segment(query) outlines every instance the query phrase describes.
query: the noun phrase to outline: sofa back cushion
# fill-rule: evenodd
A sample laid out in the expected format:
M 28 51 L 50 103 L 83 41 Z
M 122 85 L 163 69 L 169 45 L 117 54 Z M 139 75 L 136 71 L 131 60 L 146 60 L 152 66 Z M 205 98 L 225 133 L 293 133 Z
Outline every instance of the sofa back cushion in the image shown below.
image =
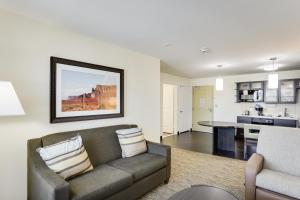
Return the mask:
M 91 163 L 87 153 L 82 142 L 82 138 L 78 135 L 79 136 L 48 146 L 42 147 L 37 149 L 37 151 L 50 169 L 65 179 L 69 179 L 87 172 L 93 170 L 93 167 Z
M 93 166 L 95 167 L 99 165 L 122 157 L 122 153 L 118 138 L 116 134 L 116 130 L 137 127 L 136 125 L 117 125 L 113 126 L 97 128 L 81 130 L 77 130 L 73 131 L 57 133 L 49 135 L 42 137 L 42 146 L 47 146 L 69 139 L 78 135 L 79 134 L 82 136 L 83 143 L 91 161 Z
M 258 140 L 257 153 L 263 155 L 264 159 L 264 168 L 296 176 L 300 176 L 300 129 L 296 128 L 274 127 L 267 126 L 263 126 L 260 131 Z
M 123 158 L 130 157 L 143 153 L 147 151 L 147 147 L 143 132 L 141 128 L 131 128 L 129 129 L 124 129 L 118 130 L 116 131 L 122 151 L 122 156 Z

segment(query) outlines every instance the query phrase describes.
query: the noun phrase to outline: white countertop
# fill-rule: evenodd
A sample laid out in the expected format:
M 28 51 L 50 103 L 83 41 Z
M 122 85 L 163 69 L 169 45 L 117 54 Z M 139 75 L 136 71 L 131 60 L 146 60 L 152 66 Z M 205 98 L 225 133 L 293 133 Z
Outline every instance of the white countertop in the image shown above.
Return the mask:
M 293 120 L 298 120 L 298 118 L 290 117 L 279 117 L 265 116 L 251 115 L 237 115 L 243 117 L 247 117 L 262 118 L 267 118 L 278 119 Z

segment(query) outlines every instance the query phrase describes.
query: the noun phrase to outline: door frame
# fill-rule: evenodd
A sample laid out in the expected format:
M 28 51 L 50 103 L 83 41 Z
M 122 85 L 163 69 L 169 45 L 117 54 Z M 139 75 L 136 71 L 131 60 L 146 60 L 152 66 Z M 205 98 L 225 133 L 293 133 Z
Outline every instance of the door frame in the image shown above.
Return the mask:
M 194 105 L 194 94 L 195 96 L 194 92 L 195 90 L 193 89 L 197 88 L 206 87 L 210 87 L 212 91 L 211 102 L 212 100 L 211 110 L 212 108 L 211 115 L 211 120 L 210 118 L 211 122 L 214 118 L 214 85 L 193 85 L 192 88 L 192 93 L 193 91 L 192 98 L 192 121 L 193 125 L 192 123 L 192 128 L 194 128 L 194 114 L 195 110 Z M 205 128 L 207 127 L 203 128 L 207 131 L 203 131 L 203 132 L 212 133 L 212 130 L 209 128 Z M 194 130 L 192 131 L 196 131 L 198 130 Z
M 188 132 L 192 130 L 192 86 L 190 85 L 179 85 L 178 88 L 178 121 L 178 129 L 177 134 L 182 134 L 180 133 Z M 184 119 L 183 116 L 183 115 L 185 115 Z M 181 89 L 186 88 L 183 90 Z
M 163 133 L 164 120 L 162 119 L 162 137 L 166 137 L 170 136 L 175 135 L 177 134 L 178 120 L 177 122 L 178 116 L 177 118 L 178 108 L 178 86 L 173 84 L 163 83 L 162 86 L 162 90 L 164 90 L 164 87 L 166 85 L 171 85 L 173 88 L 173 130 L 172 134 L 165 136 L 163 135 L 164 131 Z M 163 118 L 164 113 L 163 102 L 162 105 L 162 116 Z M 164 101 L 164 94 L 162 91 L 162 101 Z

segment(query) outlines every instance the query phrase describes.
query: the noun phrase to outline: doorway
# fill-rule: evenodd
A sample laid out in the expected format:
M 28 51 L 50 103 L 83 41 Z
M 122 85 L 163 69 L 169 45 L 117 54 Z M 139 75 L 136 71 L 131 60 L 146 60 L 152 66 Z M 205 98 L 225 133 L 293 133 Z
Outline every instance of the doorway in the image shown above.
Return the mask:
M 193 99 L 192 122 L 193 120 L 192 127 L 193 131 L 199 131 L 203 132 L 212 133 L 212 128 L 199 125 L 198 124 L 199 121 L 212 121 L 213 119 L 213 102 L 214 86 L 194 86 L 193 89 Z
M 175 85 L 167 84 L 163 84 L 163 110 L 162 108 L 163 116 L 162 129 L 163 135 L 161 136 L 165 137 L 170 136 L 176 133 L 176 123 L 177 103 L 177 88 Z
M 179 108 L 178 117 L 178 131 L 180 135 L 180 133 L 189 132 L 192 128 L 192 87 L 190 86 L 184 85 L 180 85 L 178 88 L 178 110 Z

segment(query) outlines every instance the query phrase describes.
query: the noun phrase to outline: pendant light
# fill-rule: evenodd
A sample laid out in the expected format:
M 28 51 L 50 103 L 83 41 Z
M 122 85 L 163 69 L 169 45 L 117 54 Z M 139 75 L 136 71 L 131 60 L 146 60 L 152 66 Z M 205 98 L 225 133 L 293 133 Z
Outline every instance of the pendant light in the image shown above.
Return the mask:
M 277 89 L 278 87 L 278 73 L 275 73 L 275 62 L 277 59 L 276 57 L 273 57 L 269 59 L 272 61 L 273 68 L 272 71 L 268 76 L 268 88 L 271 89 Z
M 222 66 L 223 65 L 219 65 L 217 66 L 218 68 L 219 77 L 217 78 L 216 79 L 216 91 L 223 91 L 223 78 L 221 76 L 220 70 Z

